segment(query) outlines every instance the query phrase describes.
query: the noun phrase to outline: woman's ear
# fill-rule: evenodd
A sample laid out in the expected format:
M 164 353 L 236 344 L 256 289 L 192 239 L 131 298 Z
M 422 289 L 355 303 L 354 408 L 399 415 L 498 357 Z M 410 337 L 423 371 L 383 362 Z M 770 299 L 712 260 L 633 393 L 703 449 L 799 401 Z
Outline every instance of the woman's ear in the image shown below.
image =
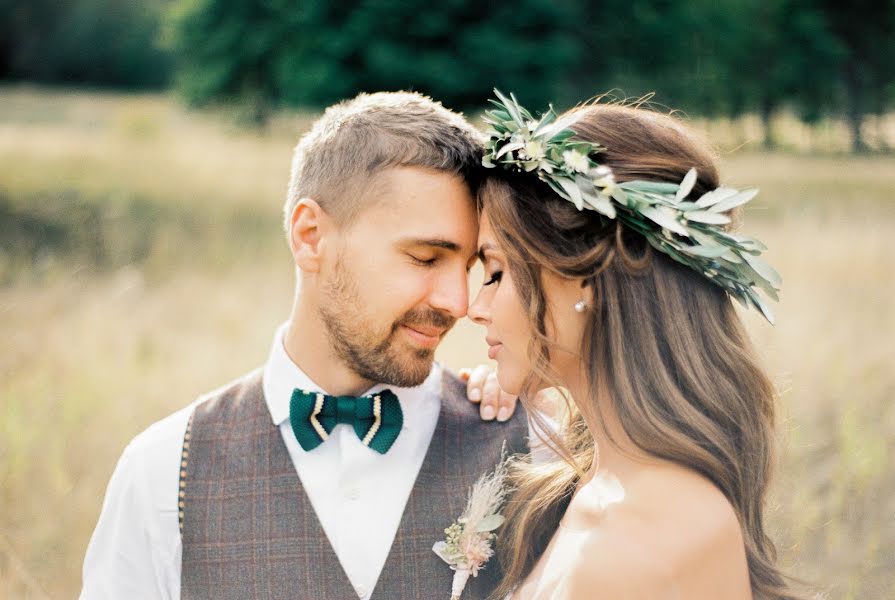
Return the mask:
M 326 235 L 332 231 L 330 218 L 315 200 L 308 198 L 302 198 L 297 203 L 292 212 L 290 219 L 289 241 L 295 264 L 304 272 L 317 273 L 320 268 L 323 242 Z

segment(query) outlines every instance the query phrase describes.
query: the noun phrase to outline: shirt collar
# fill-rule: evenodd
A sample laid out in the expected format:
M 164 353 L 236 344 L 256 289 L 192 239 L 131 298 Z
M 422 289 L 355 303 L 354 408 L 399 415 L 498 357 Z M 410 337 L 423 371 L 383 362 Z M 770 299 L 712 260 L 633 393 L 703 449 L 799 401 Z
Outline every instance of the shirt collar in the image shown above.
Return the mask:
M 295 387 L 311 392 L 329 393 L 312 380 L 287 354 L 284 344 L 285 335 L 291 323 L 285 322 L 276 331 L 267 363 L 265 364 L 262 383 L 265 400 L 274 425 L 278 426 L 289 418 L 291 396 Z M 388 388 L 392 390 L 399 398 L 404 416 L 404 429 L 418 421 L 417 417 L 440 408 L 441 365 L 435 362 L 428 377 L 420 386 L 409 388 L 401 388 L 384 384 L 376 384 L 361 395 L 365 395 Z

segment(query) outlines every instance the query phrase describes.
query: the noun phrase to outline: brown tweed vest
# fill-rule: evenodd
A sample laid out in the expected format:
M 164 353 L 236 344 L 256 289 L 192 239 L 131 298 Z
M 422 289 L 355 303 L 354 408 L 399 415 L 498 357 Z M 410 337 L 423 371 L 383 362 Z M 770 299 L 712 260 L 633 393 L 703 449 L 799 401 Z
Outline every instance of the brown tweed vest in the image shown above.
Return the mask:
M 182 492 L 183 512 L 182 599 L 234 599 L 344 600 L 358 597 L 326 537 L 298 477 L 278 428 L 273 424 L 262 394 L 261 371 L 256 371 L 218 391 L 195 408 L 189 432 L 188 455 Z M 453 572 L 432 551 L 433 544 L 444 537 L 443 529 L 462 513 L 469 488 L 481 474 L 492 469 L 500 457 L 501 446 L 506 439 L 508 452 L 526 452 L 527 425 L 521 407 L 508 423 L 481 422 L 476 405 L 467 402 L 464 383 L 446 371 L 443 376 L 441 410 L 433 437 L 404 511 L 394 542 L 372 595 L 372 600 L 448 598 Z M 496 558 L 475 578 L 470 579 L 462 599 L 485 599 L 492 591 L 501 576 Z

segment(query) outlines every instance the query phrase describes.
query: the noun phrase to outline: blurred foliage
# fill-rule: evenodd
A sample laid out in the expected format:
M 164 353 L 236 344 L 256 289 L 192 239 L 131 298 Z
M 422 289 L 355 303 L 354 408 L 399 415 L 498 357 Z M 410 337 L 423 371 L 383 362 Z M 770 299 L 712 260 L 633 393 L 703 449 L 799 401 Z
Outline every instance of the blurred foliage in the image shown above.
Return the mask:
M 170 82 L 174 57 L 157 42 L 163 7 L 168 0 L 0 0 L 0 79 L 113 86 L 123 88 L 161 88 Z
M 0 78 L 138 87 L 159 86 L 171 81 L 189 104 L 229 103 L 244 107 L 250 123 L 263 124 L 275 108 L 284 106 L 321 107 L 363 91 L 410 89 L 425 92 L 455 109 L 480 109 L 493 87 L 515 92 L 525 104 L 538 109 L 552 101 L 560 108 L 609 89 L 626 98 L 655 92 L 657 102 L 708 117 L 759 114 L 765 125 L 765 145 L 774 145 L 773 116 L 783 108 L 795 110 L 807 124 L 831 115 L 848 117 L 854 151 L 866 149 L 862 128 L 866 116 L 886 113 L 895 101 L 895 3 L 890 0 L 705 0 L 600 0 L 518 0 L 512 3 L 448 0 L 425 2 L 405 0 L 87 0 L 0 0 L 0 8 L 7 17 L 0 27 Z
M 424 6 L 404 0 L 365 2 L 310 0 L 302 2 L 255 0 L 235 3 L 224 0 L 188 0 L 174 4 L 166 37 L 179 60 L 178 85 L 187 99 L 197 105 L 221 98 L 244 101 L 257 108 L 258 120 L 263 120 L 272 104 L 321 107 L 361 91 L 409 89 L 425 92 L 456 108 L 479 108 L 494 86 L 517 90 L 530 101 L 544 105 L 558 95 L 564 76 L 580 57 L 580 48 L 575 36 L 566 35 L 578 16 L 576 3 L 523 0 L 513 3 L 480 3 L 467 0 L 448 0 Z

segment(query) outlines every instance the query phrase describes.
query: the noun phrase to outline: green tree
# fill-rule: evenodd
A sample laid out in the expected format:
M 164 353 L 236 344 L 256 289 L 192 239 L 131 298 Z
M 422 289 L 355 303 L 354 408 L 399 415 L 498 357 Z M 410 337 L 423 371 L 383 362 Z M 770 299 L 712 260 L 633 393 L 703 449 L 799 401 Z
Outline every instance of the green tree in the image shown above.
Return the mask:
M 742 27 L 728 8 L 736 0 L 694 0 L 687 2 L 668 0 L 606 0 L 586 7 L 587 16 L 579 22 L 576 33 L 585 42 L 587 58 L 577 79 L 586 85 L 586 95 L 614 89 L 623 96 L 636 97 L 656 91 L 656 101 L 705 115 L 725 114 L 729 109 L 726 88 L 730 85 L 725 61 Z
M 159 88 L 168 84 L 172 67 L 169 55 L 159 45 L 156 38 L 164 0 L 68 0 L 63 2 L 44 0 L 0 0 L 0 14 L 5 15 L 0 25 L 0 78 L 10 80 L 26 80 L 49 83 L 104 85 L 127 88 Z
M 845 99 L 845 112 L 851 130 L 853 151 L 862 152 L 868 149 L 862 134 L 862 126 L 867 113 L 882 113 L 893 103 L 892 85 L 895 80 L 895 3 L 890 0 L 853 0 L 849 2 L 841 2 L 837 0 L 818 0 L 819 7 L 825 16 L 830 29 L 843 50 L 844 55 L 838 65 L 838 77 L 843 87 Z
M 455 108 L 482 107 L 494 85 L 517 92 L 529 103 L 543 105 L 556 98 L 580 54 L 575 38 L 566 34 L 577 17 L 575 1 L 520 0 L 512 4 L 449 0 L 423 5 L 402 0 L 355 1 L 309 0 L 302 2 L 283 0 L 179 0 L 171 11 L 167 37 L 178 58 L 178 84 L 185 97 L 196 105 L 219 100 L 248 101 L 259 107 L 257 120 L 262 121 L 269 107 L 276 104 L 320 107 L 361 91 L 409 89 L 425 92 Z
M 726 93 L 732 97 L 733 115 L 754 111 L 761 116 L 765 133 L 764 146 L 769 149 L 775 145 L 771 119 L 782 106 L 788 105 L 798 110 L 803 120 L 810 123 L 816 122 L 823 114 L 835 108 L 838 88 L 836 78 L 831 76 L 841 57 L 841 48 L 829 29 L 827 21 L 817 7 L 815 0 L 747 0 L 739 4 L 738 21 L 752 24 L 748 29 L 741 28 L 736 45 L 729 50 L 726 65 L 732 82 Z

